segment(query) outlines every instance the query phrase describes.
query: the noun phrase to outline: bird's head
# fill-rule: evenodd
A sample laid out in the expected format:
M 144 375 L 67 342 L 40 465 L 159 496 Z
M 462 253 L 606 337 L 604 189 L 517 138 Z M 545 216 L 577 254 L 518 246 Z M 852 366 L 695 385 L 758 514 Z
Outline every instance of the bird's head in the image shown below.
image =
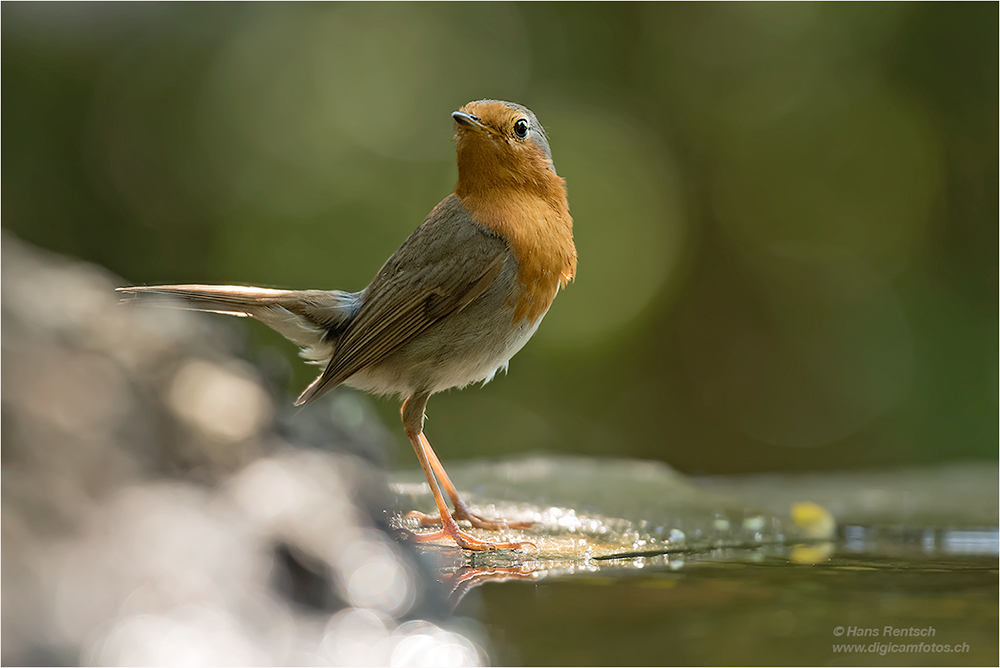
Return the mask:
M 461 196 L 463 190 L 468 192 L 497 188 L 514 188 L 544 192 L 553 188 L 564 189 L 564 182 L 556 173 L 547 137 L 543 128 L 533 113 L 525 107 L 515 103 L 493 100 L 481 100 L 468 103 L 451 115 L 455 122 L 460 186 L 455 191 Z

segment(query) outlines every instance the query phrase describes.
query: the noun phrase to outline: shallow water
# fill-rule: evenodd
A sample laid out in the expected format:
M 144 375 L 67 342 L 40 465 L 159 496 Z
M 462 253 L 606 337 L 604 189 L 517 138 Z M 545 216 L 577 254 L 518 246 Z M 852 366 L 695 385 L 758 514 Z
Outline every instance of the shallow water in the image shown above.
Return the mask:
M 480 587 L 478 601 L 467 596 L 456 611 L 479 618 L 489 631 L 494 662 L 501 665 L 986 665 L 997 663 L 997 575 L 995 558 L 909 559 L 838 554 L 820 565 L 801 565 L 776 557 L 715 562 L 688 562 L 676 572 L 664 567 L 634 572 L 602 573 L 594 577 L 560 578 Z M 926 634 L 891 637 L 892 632 Z
M 442 545 L 422 544 L 423 554 L 433 562 L 457 616 L 478 620 L 491 662 L 496 665 L 989 665 L 998 663 L 998 581 L 995 468 L 974 466 L 851 475 L 690 480 L 657 463 L 571 458 L 532 459 L 451 467 L 457 484 L 484 514 L 537 522 L 531 530 L 500 532 L 504 540 L 532 540 L 536 548 L 472 555 Z M 401 502 L 427 509 L 428 492 L 413 476 L 399 480 Z

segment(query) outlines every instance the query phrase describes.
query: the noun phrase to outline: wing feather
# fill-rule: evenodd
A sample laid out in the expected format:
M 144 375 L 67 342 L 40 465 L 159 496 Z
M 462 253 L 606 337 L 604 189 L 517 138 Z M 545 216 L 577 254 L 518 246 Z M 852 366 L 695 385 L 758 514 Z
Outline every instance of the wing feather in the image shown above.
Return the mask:
M 457 197 L 451 196 L 443 201 L 387 262 L 363 294 L 361 308 L 339 337 L 332 358 L 324 373 L 308 386 L 295 403 L 300 405 L 313 400 L 367 367 L 376 364 L 399 347 L 450 315 L 460 310 L 484 293 L 498 276 L 509 253 L 506 243 L 498 236 L 474 222 Z

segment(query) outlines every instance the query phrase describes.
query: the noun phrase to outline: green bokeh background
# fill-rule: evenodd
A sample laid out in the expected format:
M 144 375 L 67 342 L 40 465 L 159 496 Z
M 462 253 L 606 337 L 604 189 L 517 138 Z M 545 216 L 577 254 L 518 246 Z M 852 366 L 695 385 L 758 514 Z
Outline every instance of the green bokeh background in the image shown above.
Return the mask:
M 881 467 L 998 456 L 998 4 L 939 4 L 603 4 L 19 4 L 2 4 L 2 225 L 32 243 L 101 263 L 133 283 L 214 282 L 358 290 L 456 181 L 450 112 L 469 100 L 492 97 L 526 103 L 548 128 L 557 168 L 568 181 L 579 255 L 578 279 L 556 301 L 535 338 L 491 385 L 437 396 L 429 406 L 428 434 L 442 458 L 491 457 L 541 450 L 661 459 L 688 473 Z M 279 349 L 288 359 L 290 395 L 300 391 L 316 372 L 297 361 L 295 349 L 257 323 L 235 322 L 257 346 Z M 376 402 L 399 443 L 398 464 L 411 466 L 394 401 Z

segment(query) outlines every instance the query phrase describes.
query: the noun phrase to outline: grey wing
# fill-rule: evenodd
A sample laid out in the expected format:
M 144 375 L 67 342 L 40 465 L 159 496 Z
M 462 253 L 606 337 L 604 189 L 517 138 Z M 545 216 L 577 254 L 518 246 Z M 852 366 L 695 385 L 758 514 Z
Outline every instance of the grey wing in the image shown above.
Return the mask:
M 486 291 L 500 272 L 508 253 L 507 245 L 500 237 L 475 223 L 453 195 L 441 203 L 386 263 L 362 295 L 362 304 L 356 315 L 338 338 L 332 358 L 324 373 L 308 386 L 295 403 L 300 405 L 313 400 L 363 369 L 377 363 L 398 347 L 449 315 L 463 308 Z

